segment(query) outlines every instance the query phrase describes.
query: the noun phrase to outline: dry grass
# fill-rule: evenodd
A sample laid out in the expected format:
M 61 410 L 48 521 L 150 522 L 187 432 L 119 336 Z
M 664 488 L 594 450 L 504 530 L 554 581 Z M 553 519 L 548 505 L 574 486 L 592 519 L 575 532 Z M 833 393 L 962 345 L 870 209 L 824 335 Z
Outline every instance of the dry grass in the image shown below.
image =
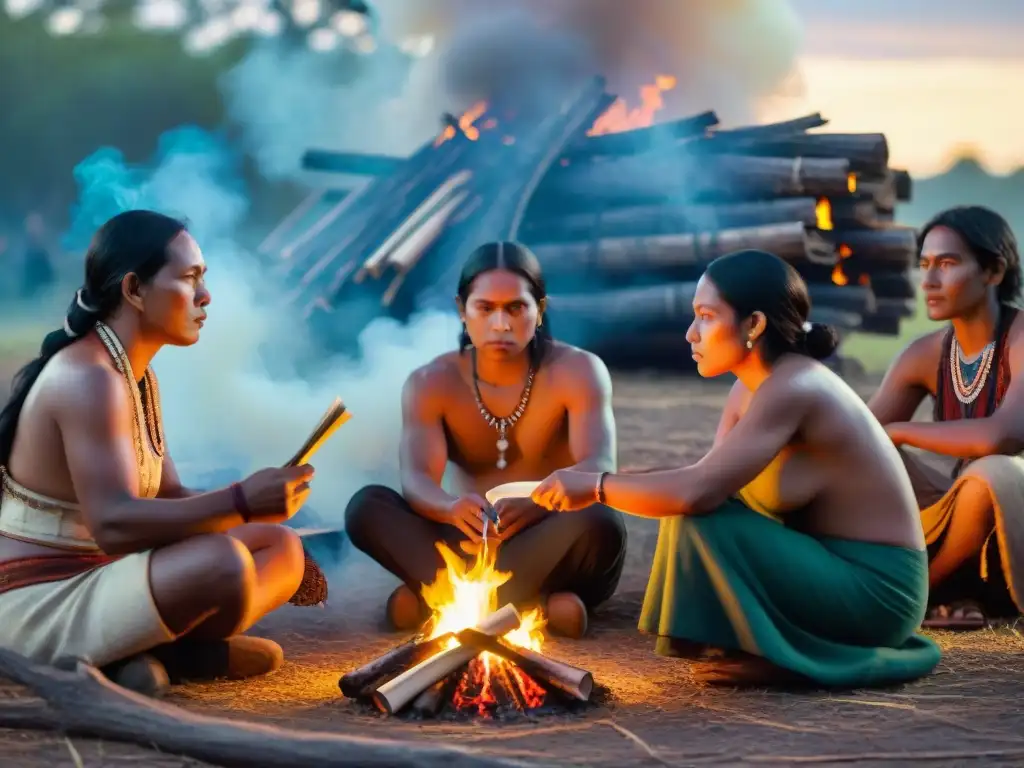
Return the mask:
M 510 722 L 422 722 L 381 716 L 341 697 L 336 683 L 342 674 L 401 640 L 378 627 L 384 599 L 394 582 L 360 555 L 352 555 L 331 578 L 332 598 L 327 608 L 284 608 L 257 629 L 283 644 L 291 662 L 273 677 L 236 684 L 191 685 L 174 691 L 173 700 L 188 709 L 302 728 L 415 740 L 457 742 L 491 754 L 551 763 L 600 766 L 738 764 L 829 764 L 855 762 L 889 765 L 912 763 L 1018 765 L 1024 760 L 1024 737 L 1020 730 L 1024 681 L 1024 640 L 1015 626 L 972 633 L 932 633 L 946 653 L 936 673 L 914 684 L 886 690 L 801 694 L 704 688 L 693 682 L 687 661 L 654 656 L 651 641 L 634 630 L 656 533 L 655 522 L 630 518 L 628 563 L 618 593 L 596 616 L 592 634 L 582 641 L 550 640 L 545 652 L 593 670 L 596 681 L 610 690 L 609 700 L 584 713 Z M 725 391 L 723 385 L 701 381 L 634 376 L 617 380 L 616 407 L 624 465 L 669 464 L 698 457 L 709 447 Z M 0 732 L 2 765 L 111 766 L 135 763 L 150 766 L 186 766 L 200 763 L 107 743 L 17 732 Z

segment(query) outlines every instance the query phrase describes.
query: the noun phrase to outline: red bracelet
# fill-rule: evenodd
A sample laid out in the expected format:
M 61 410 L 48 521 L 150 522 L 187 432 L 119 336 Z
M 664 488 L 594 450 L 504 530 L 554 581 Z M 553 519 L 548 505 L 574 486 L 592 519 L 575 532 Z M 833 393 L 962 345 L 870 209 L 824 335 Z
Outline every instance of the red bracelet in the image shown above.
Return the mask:
M 252 514 L 247 502 L 244 492 L 240 484 L 236 482 L 230 485 L 230 490 L 235 510 L 240 514 L 244 522 L 250 522 Z

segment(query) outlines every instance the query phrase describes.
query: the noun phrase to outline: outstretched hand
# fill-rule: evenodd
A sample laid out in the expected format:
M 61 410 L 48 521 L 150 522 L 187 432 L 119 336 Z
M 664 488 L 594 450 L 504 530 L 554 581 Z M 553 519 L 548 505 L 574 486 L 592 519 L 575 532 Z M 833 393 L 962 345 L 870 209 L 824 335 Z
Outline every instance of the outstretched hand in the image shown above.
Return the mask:
M 590 506 L 598 501 L 597 487 L 600 474 L 566 469 L 554 471 L 534 491 L 530 498 L 539 506 L 549 510 L 561 512 L 576 511 Z

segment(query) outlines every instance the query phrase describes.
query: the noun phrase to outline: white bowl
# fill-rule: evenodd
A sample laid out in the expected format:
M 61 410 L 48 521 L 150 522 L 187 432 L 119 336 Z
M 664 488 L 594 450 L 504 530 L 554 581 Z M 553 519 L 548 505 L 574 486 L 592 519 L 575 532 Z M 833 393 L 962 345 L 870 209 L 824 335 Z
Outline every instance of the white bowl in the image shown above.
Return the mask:
M 486 492 L 485 496 L 487 501 L 492 505 L 496 504 L 499 500 L 507 498 L 526 498 L 530 497 L 535 489 L 540 485 L 542 481 L 517 481 L 503 484 L 495 487 Z

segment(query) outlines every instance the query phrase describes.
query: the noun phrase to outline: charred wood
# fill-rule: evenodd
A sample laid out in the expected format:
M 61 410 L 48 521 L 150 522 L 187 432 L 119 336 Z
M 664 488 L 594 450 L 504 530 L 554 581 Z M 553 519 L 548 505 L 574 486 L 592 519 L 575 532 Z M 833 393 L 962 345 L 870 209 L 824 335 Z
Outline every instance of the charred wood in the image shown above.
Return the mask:
M 460 642 L 473 647 L 480 651 L 488 651 L 514 664 L 531 677 L 541 682 L 550 690 L 554 689 L 581 701 L 588 701 L 593 689 L 593 677 L 590 672 L 550 658 L 525 648 L 517 648 L 503 642 L 499 639 L 471 629 L 462 631 L 457 635 Z
M 583 273 L 592 269 L 604 274 L 639 273 L 705 264 L 722 255 L 745 248 L 758 248 L 770 251 L 791 262 L 834 263 L 834 249 L 816 230 L 808 230 L 801 222 L 677 235 L 661 235 L 631 238 L 602 238 L 597 240 L 533 245 L 532 249 L 544 266 L 545 272 L 554 275 L 562 273 Z
M 598 156 L 613 155 L 629 155 L 638 154 L 663 147 L 670 149 L 676 141 L 704 135 L 708 129 L 718 124 L 718 116 L 712 110 L 688 118 L 660 123 L 632 130 L 583 138 L 570 145 L 564 157 L 574 160 Z
M 351 698 L 369 697 L 378 685 L 443 650 L 450 639 L 449 635 L 431 639 L 413 638 L 395 647 L 386 653 L 357 669 L 344 674 L 339 681 L 339 687 L 345 696 Z
M 885 135 L 878 133 L 852 134 L 840 133 L 799 134 L 761 139 L 730 136 L 728 132 L 721 132 L 687 145 L 686 151 L 703 154 L 727 154 L 772 157 L 792 157 L 848 159 L 851 171 L 883 174 L 888 167 L 889 151 Z
M 917 257 L 917 230 L 911 227 L 891 226 L 886 228 L 839 230 L 825 234 L 840 247 L 844 245 L 852 252 L 852 256 L 844 262 L 844 270 L 848 266 L 845 262 L 862 272 L 871 273 L 873 265 L 885 263 L 896 269 L 907 270 L 911 268 Z
M 805 197 L 718 205 L 710 204 L 639 206 L 570 213 L 560 216 L 548 209 L 544 210 L 543 217 L 527 218 L 523 228 L 522 239 L 527 242 L 565 241 L 609 237 L 687 233 L 797 222 L 812 228 L 817 222 L 815 198 Z
M 786 121 L 722 130 L 716 130 L 713 135 L 727 140 L 746 139 L 763 140 L 789 136 L 795 134 L 801 134 L 807 130 L 825 126 L 829 122 L 819 113 L 813 113 Z
M 539 192 L 548 204 L 557 204 L 559 198 L 568 196 L 592 203 L 664 202 L 669 200 L 688 201 L 735 201 L 778 197 L 843 196 L 848 194 L 849 161 L 842 159 L 782 158 L 721 155 L 706 157 L 682 155 L 669 159 L 642 155 L 573 164 L 553 170 L 541 185 Z
M 409 159 L 400 157 L 365 153 L 341 152 L 328 150 L 310 149 L 305 152 L 301 161 L 302 167 L 307 170 L 363 176 L 385 176 L 397 172 Z
M 697 282 L 686 282 L 620 289 L 584 294 L 564 294 L 550 297 L 548 304 L 552 321 L 558 325 L 561 334 L 600 335 L 603 339 L 632 338 L 638 333 L 678 328 L 683 333 L 693 318 L 692 303 Z M 858 285 L 836 286 L 829 284 L 808 284 L 813 308 L 859 316 L 874 311 L 875 299 L 869 287 Z

